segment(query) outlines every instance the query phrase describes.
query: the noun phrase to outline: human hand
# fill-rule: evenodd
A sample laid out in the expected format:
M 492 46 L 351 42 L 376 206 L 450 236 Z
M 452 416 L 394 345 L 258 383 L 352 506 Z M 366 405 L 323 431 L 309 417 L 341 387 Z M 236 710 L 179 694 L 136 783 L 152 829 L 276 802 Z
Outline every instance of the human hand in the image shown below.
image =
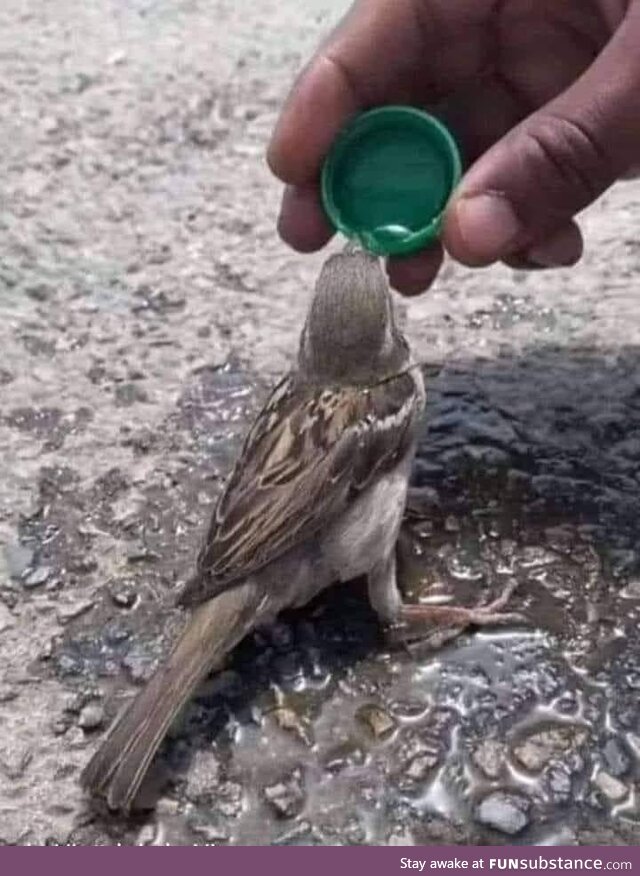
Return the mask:
M 444 246 L 453 258 L 468 266 L 484 266 L 500 260 L 513 266 L 538 268 L 574 265 L 581 257 L 583 242 L 574 217 L 619 178 L 630 174 L 640 162 L 640 0 L 421 0 L 358 0 L 299 77 L 280 116 L 267 155 L 273 172 L 286 183 L 279 223 L 281 237 L 303 253 L 323 247 L 333 234 L 320 204 L 318 183 L 321 165 L 337 132 L 352 114 L 380 104 L 405 103 L 420 106 L 443 118 L 460 142 L 468 169 L 446 211 L 441 243 L 413 257 L 389 261 L 391 284 L 408 295 L 427 289 L 441 266 Z

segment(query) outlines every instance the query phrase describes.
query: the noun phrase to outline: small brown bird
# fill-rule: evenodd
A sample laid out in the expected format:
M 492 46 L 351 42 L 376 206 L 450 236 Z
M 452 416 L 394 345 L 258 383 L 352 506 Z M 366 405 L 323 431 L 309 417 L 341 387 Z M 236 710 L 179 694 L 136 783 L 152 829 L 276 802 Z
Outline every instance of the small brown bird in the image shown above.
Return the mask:
M 284 608 L 302 606 L 329 585 L 367 575 L 370 603 L 384 623 L 425 627 L 497 623 L 516 617 L 498 613 L 506 598 L 482 608 L 404 605 L 396 584 L 395 547 L 403 514 L 418 425 L 425 401 L 423 379 L 394 320 L 393 302 L 379 260 L 362 252 L 348 251 L 330 258 L 323 267 L 301 337 L 296 366 L 276 387 L 251 429 L 233 473 L 218 502 L 194 575 L 178 598 L 181 604 L 195 609 L 168 658 L 120 716 L 82 774 L 82 785 L 114 809 L 129 810 L 151 761 L 169 727 L 201 682 L 251 629 L 274 618 Z

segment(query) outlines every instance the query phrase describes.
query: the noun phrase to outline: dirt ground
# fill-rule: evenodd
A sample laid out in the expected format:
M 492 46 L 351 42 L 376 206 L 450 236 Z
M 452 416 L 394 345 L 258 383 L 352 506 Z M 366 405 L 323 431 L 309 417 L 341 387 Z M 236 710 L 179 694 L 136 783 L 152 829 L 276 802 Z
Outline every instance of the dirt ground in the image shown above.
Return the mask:
M 359 589 L 330 595 L 241 645 L 228 670 L 207 685 L 159 758 L 164 778 L 155 812 L 125 822 L 90 810 L 77 788 L 77 776 L 123 698 L 146 678 L 181 618 L 170 606 L 177 585 L 188 575 L 204 525 L 246 425 L 274 379 L 292 361 L 303 316 L 322 255 L 301 257 L 285 249 L 274 232 L 279 190 L 263 163 L 264 146 L 292 76 L 346 2 L 323 0 L 24 0 L 0 7 L 1 188 L 0 333 L 0 843 L 589 843 L 638 843 L 640 807 L 638 468 L 640 457 L 640 183 L 620 185 L 585 215 L 588 252 L 576 270 L 527 275 L 500 268 L 474 273 L 448 265 L 434 291 L 404 305 L 407 329 L 428 376 L 429 408 L 414 476 L 415 504 L 406 526 L 405 584 L 416 592 L 487 596 L 512 577 L 521 585 L 513 603 L 530 621 L 520 629 L 466 636 L 442 651 L 393 652 L 384 644 Z

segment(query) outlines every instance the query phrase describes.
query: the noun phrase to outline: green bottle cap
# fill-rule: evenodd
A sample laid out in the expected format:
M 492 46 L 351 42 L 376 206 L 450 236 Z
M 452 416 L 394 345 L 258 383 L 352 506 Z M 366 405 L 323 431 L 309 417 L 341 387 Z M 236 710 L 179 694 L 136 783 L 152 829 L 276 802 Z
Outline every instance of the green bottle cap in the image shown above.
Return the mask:
M 461 176 L 461 158 L 453 137 L 442 123 L 423 111 L 407 106 L 385 106 L 363 113 L 350 122 L 337 137 L 324 164 L 321 184 L 323 205 L 330 220 L 336 229 L 377 255 L 397 255 L 414 253 L 438 238 L 445 207 Z

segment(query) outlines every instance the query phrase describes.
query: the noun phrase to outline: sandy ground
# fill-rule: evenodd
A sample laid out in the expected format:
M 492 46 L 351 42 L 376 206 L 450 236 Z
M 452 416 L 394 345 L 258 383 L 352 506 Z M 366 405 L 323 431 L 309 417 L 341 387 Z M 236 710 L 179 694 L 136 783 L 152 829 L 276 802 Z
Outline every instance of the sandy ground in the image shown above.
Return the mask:
M 532 629 L 502 635 L 468 637 L 442 655 L 396 655 L 384 649 L 362 602 L 326 603 L 247 645 L 222 681 L 215 682 L 165 756 L 171 779 L 154 815 L 125 823 L 92 814 L 77 791 L 76 778 L 122 694 L 147 675 L 176 619 L 167 607 L 176 584 L 188 573 L 198 538 L 246 423 L 274 377 L 289 363 L 321 256 L 299 257 L 280 244 L 274 229 L 279 190 L 263 163 L 264 146 L 291 78 L 322 33 L 347 4 L 333 0 L 257 0 L 248 7 L 228 0 L 25 0 L 0 8 L 0 95 L 2 104 L 0 311 L 0 842 L 504 842 L 506 834 L 524 842 L 636 842 L 638 817 L 637 604 L 637 462 L 640 457 L 639 183 L 617 187 L 585 216 L 588 254 L 575 270 L 526 276 L 502 268 L 472 273 L 448 265 L 434 291 L 406 305 L 407 327 L 419 357 L 432 365 L 430 424 L 415 471 L 430 525 L 418 533 L 431 585 L 492 586 L 508 571 L 522 581 L 519 609 L 531 610 Z

